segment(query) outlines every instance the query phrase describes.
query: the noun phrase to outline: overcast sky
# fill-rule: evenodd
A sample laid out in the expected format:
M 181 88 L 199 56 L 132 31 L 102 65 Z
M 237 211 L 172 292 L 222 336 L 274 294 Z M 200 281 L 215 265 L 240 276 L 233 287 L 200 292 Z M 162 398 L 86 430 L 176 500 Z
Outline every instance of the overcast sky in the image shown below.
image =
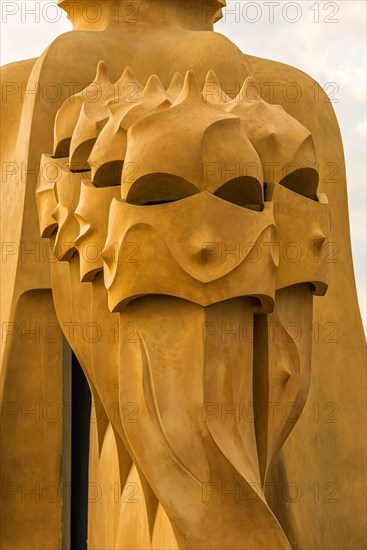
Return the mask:
M 227 36 L 243 51 L 257 56 L 281 61 L 296 66 L 312 76 L 333 95 L 334 106 L 339 120 L 344 143 L 347 166 L 349 201 L 354 261 L 359 299 L 366 327 L 366 163 L 365 159 L 366 141 L 366 79 L 365 75 L 366 47 L 366 0 L 342 0 L 332 1 L 299 0 L 295 2 L 284 0 L 257 0 L 252 2 L 244 0 L 227 0 L 228 7 L 224 19 L 216 24 L 216 30 Z M 43 0 L 39 2 L 31 0 L 1 0 L 1 64 L 38 56 L 59 35 L 71 29 L 70 23 L 63 12 L 56 5 L 56 0 Z

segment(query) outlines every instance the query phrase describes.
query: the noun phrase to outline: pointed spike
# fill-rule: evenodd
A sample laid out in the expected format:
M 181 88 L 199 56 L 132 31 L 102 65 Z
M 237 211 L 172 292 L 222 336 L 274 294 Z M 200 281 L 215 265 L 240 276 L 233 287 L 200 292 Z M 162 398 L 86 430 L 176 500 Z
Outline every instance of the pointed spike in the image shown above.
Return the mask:
M 205 81 L 205 83 L 210 83 L 219 84 L 219 82 L 216 73 L 215 74 L 214 70 L 210 69 L 207 73 Z
M 253 103 L 261 100 L 261 95 L 260 88 L 255 78 L 249 75 L 245 80 L 239 93 L 235 100 L 237 103 L 242 101 L 250 103 Z
M 143 96 L 148 95 L 159 92 L 163 92 L 166 96 L 166 92 L 161 81 L 157 75 L 155 74 L 151 74 L 146 83 L 145 87 L 141 95 Z
M 227 103 L 231 101 L 231 100 L 226 94 L 223 90 L 220 84 L 216 74 L 213 70 L 209 70 L 206 77 L 202 92 L 203 98 L 208 102 L 214 104 Z
M 130 67 L 126 66 L 122 74 L 117 82 L 113 86 L 117 93 L 115 101 L 116 103 L 120 102 L 129 101 L 135 100 L 139 94 L 141 94 L 143 87 L 139 81 L 135 77 Z
M 320 246 L 324 243 L 326 239 L 326 236 L 320 229 L 313 232 L 312 239 L 314 243 Z
M 101 82 L 103 81 L 109 83 L 107 84 L 111 84 L 111 82 L 108 76 L 106 63 L 102 60 L 100 60 L 97 66 L 96 76 L 94 80 L 95 84 L 97 82 Z
M 143 87 L 141 83 L 136 79 L 134 74 L 132 70 L 129 66 L 126 66 L 121 76 L 117 82 L 116 81 L 116 85 L 120 83 L 131 83 L 136 84 L 138 89 L 143 89 Z
M 183 76 L 178 72 L 176 72 L 173 76 L 167 90 L 167 94 L 172 97 L 176 98 L 182 90 L 184 82 Z
M 173 105 L 177 105 L 181 103 L 190 98 L 200 98 L 200 102 L 202 97 L 199 88 L 198 82 L 194 71 L 188 70 L 185 76 L 183 87 L 179 95 L 175 101 Z
M 107 68 L 106 64 L 104 60 L 100 60 L 97 65 L 97 74 L 107 74 Z
M 130 81 L 136 81 L 136 79 L 131 68 L 128 66 L 126 66 L 122 74 L 121 79 L 124 79 Z
M 197 79 L 195 74 L 194 71 L 190 70 L 186 72 L 184 83 L 184 87 L 187 86 L 188 88 L 189 93 L 197 95 L 199 95 L 199 88 Z
M 280 374 L 281 374 L 281 383 L 284 385 L 291 379 L 292 375 L 291 371 L 288 369 L 283 369 Z
M 243 85 L 247 85 L 248 86 L 253 85 L 257 86 L 257 82 L 255 78 L 252 76 L 248 76 L 245 80 Z

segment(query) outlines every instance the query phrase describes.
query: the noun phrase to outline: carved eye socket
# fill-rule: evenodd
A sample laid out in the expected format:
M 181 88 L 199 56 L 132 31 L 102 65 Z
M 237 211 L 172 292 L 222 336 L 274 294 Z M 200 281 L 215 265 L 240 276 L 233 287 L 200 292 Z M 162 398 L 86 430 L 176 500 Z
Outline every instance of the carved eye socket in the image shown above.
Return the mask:
M 252 210 L 259 211 L 263 210 L 263 193 L 261 184 L 256 178 L 248 176 L 235 178 L 227 182 L 218 189 L 216 190 L 215 195 L 222 199 L 232 203 Z
M 171 174 L 161 173 L 148 174 L 138 178 L 130 188 L 127 195 L 126 200 L 128 203 L 138 205 L 153 205 L 177 201 L 198 193 L 200 193 L 196 186 L 184 179 Z
M 116 186 L 121 184 L 121 178 L 124 162 L 121 160 L 114 161 L 110 161 L 105 163 L 99 166 L 95 171 L 92 166 L 92 182 L 95 187 L 105 187 Z
M 315 169 L 311 168 L 302 168 L 294 171 L 289 174 L 279 182 L 281 183 L 279 184 L 294 192 L 301 195 L 311 199 L 317 201 L 317 191 L 319 180 L 319 174 Z
M 70 149 L 71 137 L 70 137 L 62 139 L 59 143 L 57 143 L 53 157 L 54 159 L 69 157 Z
M 143 205 L 147 206 L 167 203 L 177 201 L 199 193 L 200 189 L 185 179 L 171 174 L 160 173 L 144 175 L 135 181 L 129 190 L 126 199 L 127 203 L 138 205 Z M 258 211 L 263 210 L 263 193 L 261 183 L 255 178 L 247 176 L 235 178 L 227 182 L 214 192 L 215 196 L 224 200 L 243 207 Z
M 96 141 L 96 137 L 83 142 L 74 150 L 70 156 L 70 168 L 71 172 L 82 172 L 89 171 L 90 167 L 88 164 L 88 159 Z

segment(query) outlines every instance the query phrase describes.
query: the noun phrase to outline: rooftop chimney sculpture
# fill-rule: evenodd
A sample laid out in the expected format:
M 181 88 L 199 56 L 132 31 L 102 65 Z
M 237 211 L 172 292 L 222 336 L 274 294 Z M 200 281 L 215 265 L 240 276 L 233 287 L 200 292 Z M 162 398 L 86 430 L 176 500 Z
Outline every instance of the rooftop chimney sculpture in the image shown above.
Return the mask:
M 364 341 L 353 278 L 342 140 L 332 107 L 327 101 L 314 102 L 311 78 L 292 67 L 242 54 L 228 39 L 212 30 L 226 3 L 221 0 L 142 0 L 131 2 L 101 0 L 94 4 L 97 16 L 88 15 L 88 1 L 61 2 L 75 29 L 59 37 L 40 58 L 3 67 L 3 80 L 26 84 L 27 94 L 8 89 L 2 122 L 3 142 L 4 268 L 2 397 L 3 415 L 2 485 L 5 502 L 2 513 L 2 545 L 6 548 L 68 548 L 64 509 L 67 496 L 65 473 L 65 367 L 70 347 L 84 372 L 97 413 L 90 425 L 88 527 L 88 549 L 273 549 L 336 548 L 353 550 L 364 547 L 363 475 L 365 466 Z M 296 103 L 282 92 L 293 84 L 303 92 Z M 50 421 L 50 403 L 62 412 L 57 421 Z M 55 101 L 50 100 L 50 82 L 60 93 Z M 32 402 L 37 421 L 28 422 Z M 37 493 L 34 502 L 27 497 L 30 486 Z M 265 83 L 276 80 L 278 86 L 271 91 Z M 50 498 L 50 488 L 57 489 L 58 498 Z

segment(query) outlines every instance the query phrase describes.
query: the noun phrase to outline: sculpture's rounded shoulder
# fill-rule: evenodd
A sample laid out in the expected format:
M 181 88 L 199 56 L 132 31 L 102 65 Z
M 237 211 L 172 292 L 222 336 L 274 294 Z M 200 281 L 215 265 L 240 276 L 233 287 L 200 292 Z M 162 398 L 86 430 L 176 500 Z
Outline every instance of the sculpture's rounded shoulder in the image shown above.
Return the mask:
M 19 124 L 24 103 L 23 102 L 24 92 L 31 72 L 37 59 L 27 60 L 16 62 L 5 65 L 0 68 L 1 92 L 1 137 L 1 150 L 1 159 L 7 159 L 7 152 L 12 150 L 17 140 Z
M 10 76 L 14 77 L 21 76 L 25 74 L 29 73 L 37 59 L 38 58 L 28 59 L 9 63 L 1 66 L 0 71 L 2 78 L 4 77 Z
M 7 103 L 8 98 L 15 96 L 15 92 L 23 82 L 27 82 L 32 69 L 37 59 L 33 58 L 7 64 L 0 67 L 0 77 L 2 85 L 1 88 L 2 100 L 2 104 Z
M 203 50 L 210 46 L 211 50 L 207 53 L 215 58 L 217 57 L 222 59 L 223 64 L 227 63 L 232 64 L 239 58 L 243 56 L 243 54 L 239 47 L 235 44 L 226 36 L 218 32 L 203 30 L 197 31 L 185 31 L 182 36 L 177 38 L 185 38 L 188 43 L 189 41 L 189 49 L 192 53 Z M 234 54 L 235 58 L 231 58 L 228 56 L 233 56 Z
M 298 68 L 276 61 L 245 55 L 248 63 L 261 88 L 261 95 L 267 101 L 281 105 L 293 116 L 312 131 L 316 128 L 320 130 L 327 125 L 330 136 L 330 129 L 336 135 L 341 136 L 333 105 L 337 98 L 333 97 L 333 90 L 329 90 L 330 98 L 325 90 L 314 78 Z
M 205 75 L 204 73 L 210 69 L 215 71 L 220 82 L 226 83 L 228 95 L 234 97 L 237 88 L 236 84 L 242 83 L 245 78 L 250 75 L 250 69 L 248 65 L 247 58 L 238 47 L 228 38 L 219 32 L 205 31 L 186 31 L 177 37 L 173 37 L 176 43 L 175 49 L 179 50 L 180 56 L 189 68 L 195 70 L 198 77 Z

